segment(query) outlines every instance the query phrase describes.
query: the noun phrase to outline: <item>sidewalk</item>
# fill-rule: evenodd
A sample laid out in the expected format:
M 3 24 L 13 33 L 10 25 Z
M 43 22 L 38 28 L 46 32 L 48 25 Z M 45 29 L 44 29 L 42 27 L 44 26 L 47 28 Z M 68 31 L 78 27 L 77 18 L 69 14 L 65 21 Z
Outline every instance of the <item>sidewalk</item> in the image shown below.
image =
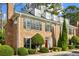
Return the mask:
M 48 53 L 42 53 L 30 55 L 27 56 L 79 56 L 79 53 L 72 53 L 72 51 L 79 51 L 79 49 L 75 50 L 76 49 L 72 50 L 66 51 L 57 52 L 53 52 L 55 51 Z

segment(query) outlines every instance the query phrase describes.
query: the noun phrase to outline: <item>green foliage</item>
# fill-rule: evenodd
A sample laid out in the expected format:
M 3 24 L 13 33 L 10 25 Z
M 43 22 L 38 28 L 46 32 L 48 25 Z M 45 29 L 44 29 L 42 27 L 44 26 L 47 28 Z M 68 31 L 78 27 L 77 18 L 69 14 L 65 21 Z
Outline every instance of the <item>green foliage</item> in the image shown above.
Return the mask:
M 69 50 L 70 49 L 74 49 L 76 47 L 72 45 L 68 45 Z
M 44 40 L 42 36 L 41 35 L 37 33 L 38 34 L 34 35 L 31 39 L 32 39 L 32 45 L 38 46 L 42 46 L 40 45 L 44 44 Z
M 59 51 L 62 51 L 62 48 L 58 47 L 53 47 L 53 51 L 57 51 L 55 52 Z
M 67 33 L 66 21 L 64 19 L 62 31 L 62 36 L 60 32 L 60 35 L 58 43 L 58 47 L 60 47 L 64 50 L 67 49 L 68 45 L 67 41 L 68 42 L 67 38 L 68 40 Z
M 0 43 L 3 44 L 4 44 L 5 32 L 5 30 L 0 29 Z
M 59 40 L 58 41 L 58 45 L 56 46 L 61 47 L 62 46 L 61 43 L 62 45 L 61 38 L 61 32 L 60 30 Z
M 75 45 L 79 45 L 79 37 L 77 36 L 73 36 L 71 39 L 71 40 L 74 46 Z
M 28 49 L 27 49 L 23 47 L 19 48 L 18 49 L 18 55 L 23 56 L 28 55 Z
M 49 51 L 49 49 L 48 48 L 42 47 L 41 49 L 40 47 L 40 52 L 44 53 L 48 53 Z
M 79 8 L 75 6 L 68 6 L 65 10 L 66 18 L 69 18 L 70 20 L 70 22 L 73 26 L 78 20 L 79 22 L 79 16 L 78 18 L 79 12 Z
M 13 48 L 7 45 L 1 45 L 0 48 L 0 56 L 10 56 L 14 55 L 14 51 Z
M 35 54 L 36 53 L 36 49 L 28 49 L 28 53 L 31 54 Z
M 57 47 L 58 51 L 62 51 L 62 48 L 58 47 L 58 49 Z
M 53 51 L 57 51 L 56 52 L 58 51 L 57 47 L 53 47 Z
M 61 10 L 62 12 L 62 7 L 60 3 L 52 3 L 50 7 L 49 6 L 50 10 L 52 7 L 53 9 L 52 13 L 56 15 L 58 15 L 60 13 L 57 11 Z
M 66 51 L 70 49 L 69 48 L 64 46 L 63 48 L 62 46 L 62 51 Z
M 79 45 L 76 45 L 75 48 L 79 49 Z

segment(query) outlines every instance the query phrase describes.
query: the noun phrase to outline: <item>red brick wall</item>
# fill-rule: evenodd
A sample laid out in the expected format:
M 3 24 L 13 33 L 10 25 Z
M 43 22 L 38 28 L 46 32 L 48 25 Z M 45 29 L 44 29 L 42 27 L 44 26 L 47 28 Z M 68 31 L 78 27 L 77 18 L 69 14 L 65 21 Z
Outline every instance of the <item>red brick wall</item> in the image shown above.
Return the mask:
M 8 6 L 7 10 L 8 8 L 7 14 L 8 12 L 7 16 L 8 14 L 8 19 L 7 23 L 5 27 L 6 36 L 5 39 L 5 43 L 13 47 L 16 47 L 16 28 L 15 30 L 16 26 L 12 23 L 14 22 L 12 19 L 14 11 L 13 10 L 13 4 L 12 3 L 8 3 L 7 6 Z

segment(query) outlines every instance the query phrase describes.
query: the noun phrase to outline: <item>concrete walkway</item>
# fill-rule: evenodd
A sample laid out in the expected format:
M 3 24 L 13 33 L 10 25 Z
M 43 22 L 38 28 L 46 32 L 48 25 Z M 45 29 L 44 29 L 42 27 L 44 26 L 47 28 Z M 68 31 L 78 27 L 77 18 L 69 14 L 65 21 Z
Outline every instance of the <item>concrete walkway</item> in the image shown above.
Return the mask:
M 27 56 L 79 56 L 79 49 L 75 50 L 67 51 L 56 52 L 44 53 L 37 54 L 29 55 Z M 74 52 L 72 51 L 76 51 L 76 53 Z M 77 52 L 78 52 L 78 53 L 77 54 Z

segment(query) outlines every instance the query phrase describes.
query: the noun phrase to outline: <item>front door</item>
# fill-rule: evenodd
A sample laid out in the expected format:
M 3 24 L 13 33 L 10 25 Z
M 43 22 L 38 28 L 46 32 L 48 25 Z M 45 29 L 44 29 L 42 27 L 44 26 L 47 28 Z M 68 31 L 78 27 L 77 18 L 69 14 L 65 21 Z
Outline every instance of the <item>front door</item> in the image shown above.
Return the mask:
M 45 47 L 48 48 L 48 40 L 45 40 Z

